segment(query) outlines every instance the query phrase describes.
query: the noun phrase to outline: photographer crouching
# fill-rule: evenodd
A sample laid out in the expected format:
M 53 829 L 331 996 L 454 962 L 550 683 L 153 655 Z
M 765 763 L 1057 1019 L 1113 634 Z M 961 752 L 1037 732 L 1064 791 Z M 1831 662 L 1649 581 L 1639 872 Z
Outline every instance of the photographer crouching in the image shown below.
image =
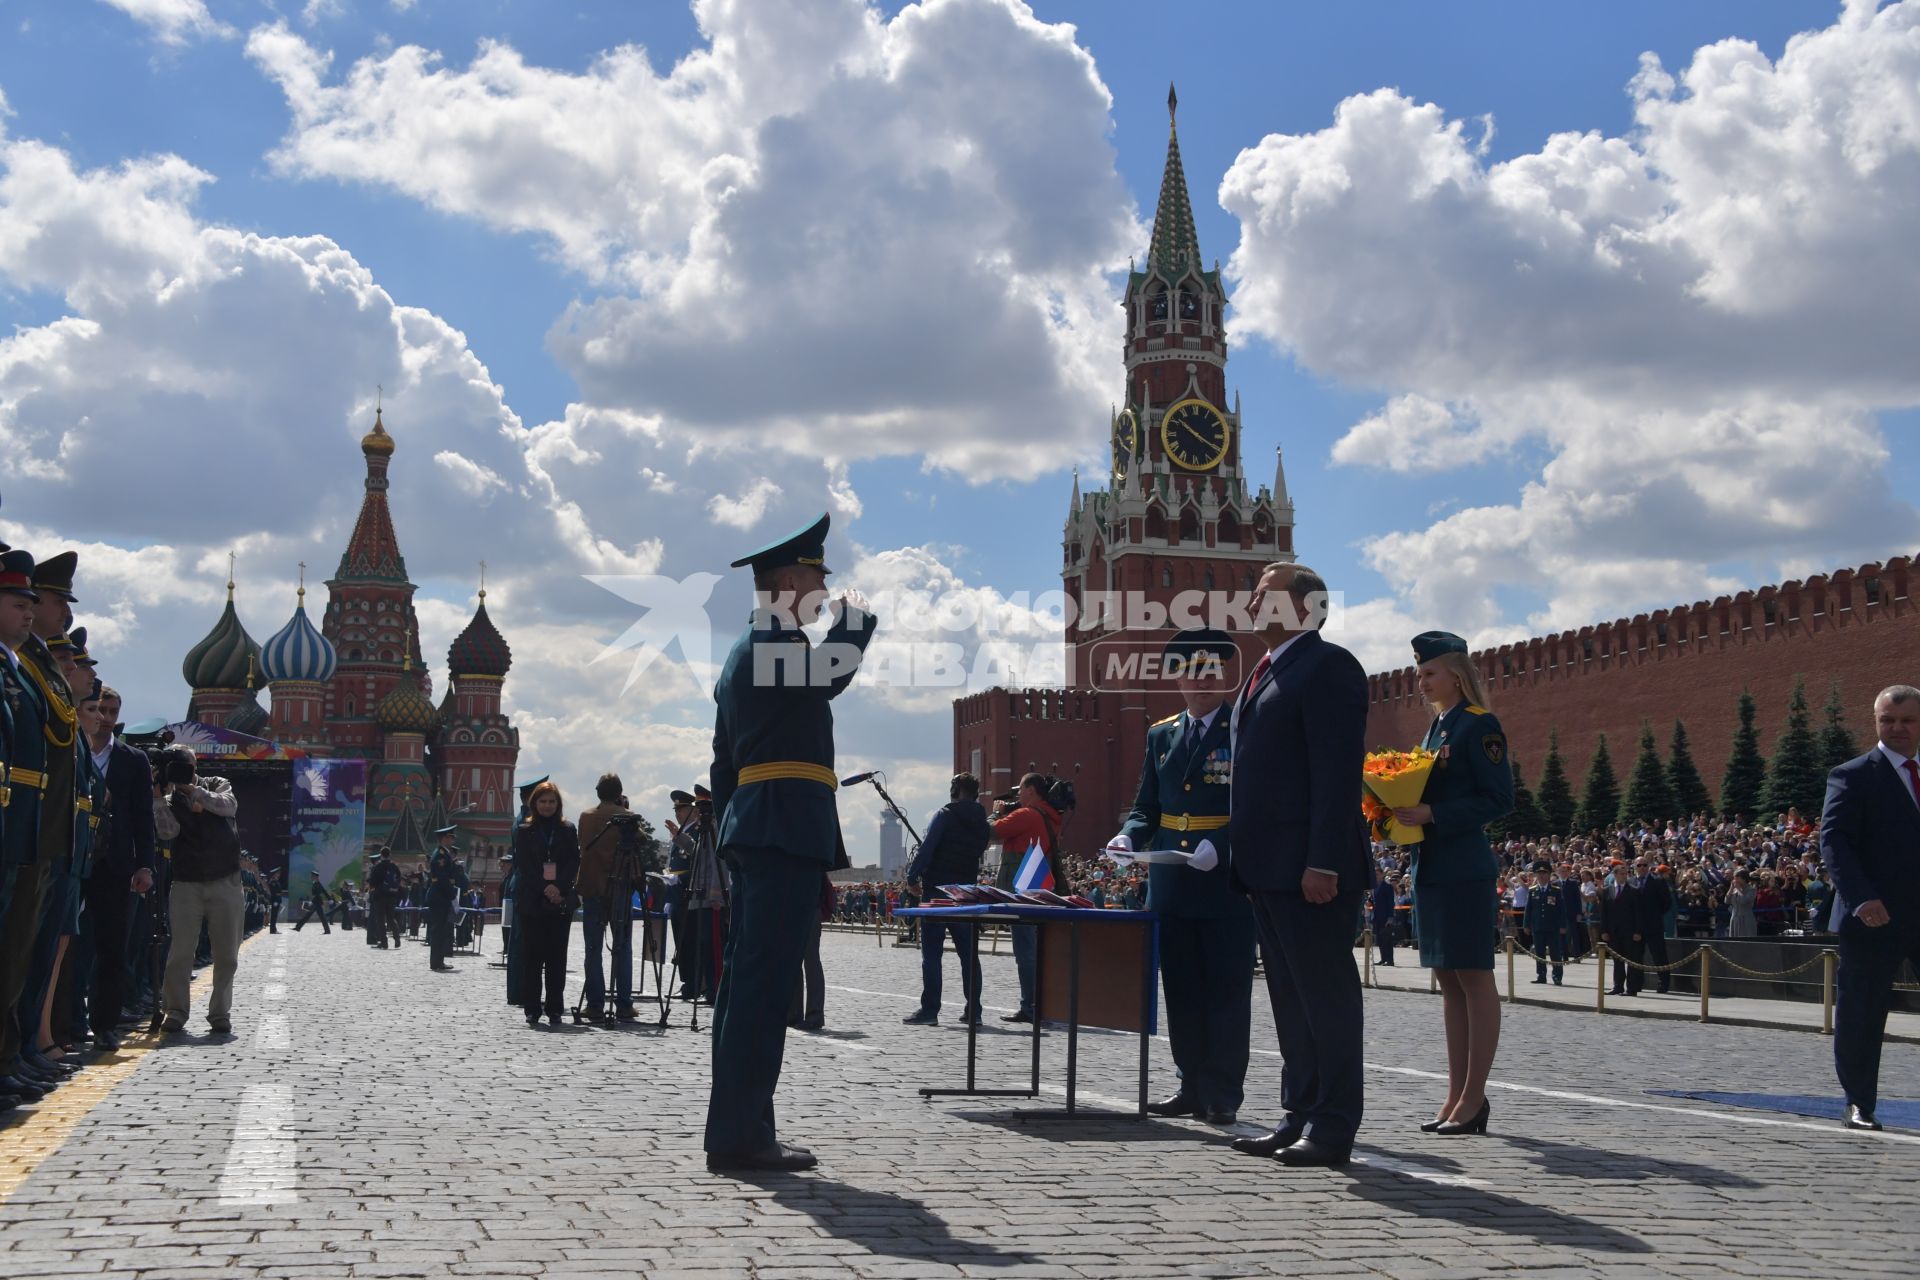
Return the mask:
M 209 1029 L 216 1034 L 231 1033 L 230 1006 L 244 914 L 240 842 L 232 820 L 237 812 L 237 799 L 225 777 L 199 776 L 192 749 L 178 744 L 167 749 L 158 769 L 153 806 L 157 841 L 171 846 L 168 915 L 171 942 L 162 987 L 163 1030 L 171 1033 L 184 1030 L 190 1011 L 190 985 L 197 942 L 204 923 L 212 950 L 214 981 L 207 1014 Z

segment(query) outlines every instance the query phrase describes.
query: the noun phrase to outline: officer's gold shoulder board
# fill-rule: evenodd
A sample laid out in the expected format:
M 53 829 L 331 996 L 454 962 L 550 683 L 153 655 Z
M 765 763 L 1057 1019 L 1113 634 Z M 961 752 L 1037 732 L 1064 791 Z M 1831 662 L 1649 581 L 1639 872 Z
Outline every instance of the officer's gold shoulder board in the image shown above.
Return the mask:
M 1157 721 L 1153 722 L 1152 727 L 1156 728 L 1173 722 L 1179 719 L 1180 713 L 1176 713 Z
M 1490 762 L 1497 765 L 1503 762 L 1506 748 L 1504 735 L 1495 733 L 1483 735 L 1481 740 L 1483 749 Z
M 1466 707 L 1466 711 L 1470 714 L 1483 716 L 1491 713 L 1487 709 L 1476 704 L 1469 703 Z

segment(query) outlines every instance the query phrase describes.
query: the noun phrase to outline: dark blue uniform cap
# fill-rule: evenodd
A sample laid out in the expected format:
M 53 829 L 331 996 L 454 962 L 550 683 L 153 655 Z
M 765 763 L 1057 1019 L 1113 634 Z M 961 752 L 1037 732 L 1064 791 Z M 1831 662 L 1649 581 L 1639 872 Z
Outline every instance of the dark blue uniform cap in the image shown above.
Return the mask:
M 690 793 L 683 790 L 675 789 L 670 792 L 670 798 L 674 805 L 692 805 L 695 801 L 695 797 Z
M 696 800 L 705 800 L 710 801 L 712 798 L 712 793 L 707 787 L 701 784 L 695 784 L 694 791 Z
M 0 555 L 0 589 L 24 595 L 33 600 L 38 601 L 38 593 L 33 589 L 34 559 L 30 552 L 22 549 L 10 549 Z
M 730 568 L 750 567 L 758 573 L 795 565 L 818 567 L 822 573 L 830 573 L 824 562 L 824 547 L 830 524 L 830 514 L 822 513 L 815 522 L 800 530 L 732 562 Z
M 545 775 L 521 785 L 517 789 L 523 805 L 530 799 L 532 791 L 542 783 L 547 782 L 550 775 Z
M 74 660 L 77 665 L 84 667 L 94 667 L 98 665 L 97 660 L 91 658 L 87 650 L 88 638 L 86 627 L 72 628 L 69 634 L 74 652 Z
M 459 829 L 457 825 L 450 825 L 436 829 L 431 833 L 436 837 L 452 834 L 457 834 Z
M 1236 654 L 1236 647 L 1232 637 L 1222 630 L 1211 628 L 1193 628 L 1177 632 L 1164 647 L 1163 656 L 1187 659 L 1203 656 L 1216 657 L 1223 661 L 1231 661 Z
M 1412 646 L 1417 662 L 1423 663 L 1447 653 L 1468 653 L 1468 644 L 1461 636 L 1441 631 L 1428 631 L 1413 638 Z

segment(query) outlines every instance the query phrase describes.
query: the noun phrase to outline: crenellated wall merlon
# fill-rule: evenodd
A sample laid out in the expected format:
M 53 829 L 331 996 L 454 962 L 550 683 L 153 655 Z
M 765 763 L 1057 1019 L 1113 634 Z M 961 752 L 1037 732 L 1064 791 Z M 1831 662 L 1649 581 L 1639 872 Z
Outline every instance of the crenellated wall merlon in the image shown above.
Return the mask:
M 1823 632 L 1903 615 L 1914 608 L 1913 558 L 1899 555 L 1888 560 L 1694 602 L 1476 651 L 1471 655 L 1492 687 L 1531 683 L 1681 659 L 1691 653 L 1819 636 Z M 1370 702 L 1389 703 L 1418 697 L 1413 665 L 1369 676 Z

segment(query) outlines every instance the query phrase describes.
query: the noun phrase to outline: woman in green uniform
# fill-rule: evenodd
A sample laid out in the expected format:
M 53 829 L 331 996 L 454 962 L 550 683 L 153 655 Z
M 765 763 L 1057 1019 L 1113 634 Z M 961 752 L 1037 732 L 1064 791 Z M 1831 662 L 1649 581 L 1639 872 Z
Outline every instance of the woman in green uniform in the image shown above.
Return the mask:
M 1423 744 L 1438 757 L 1418 805 L 1394 811 L 1397 821 L 1426 828 L 1413 853 L 1413 895 L 1421 963 L 1434 971 L 1443 996 L 1449 1087 L 1444 1106 L 1422 1130 L 1449 1135 L 1486 1132 L 1490 1108 L 1484 1091 L 1499 1040 L 1500 1008 L 1493 970 L 1497 919 L 1497 865 L 1484 826 L 1513 809 L 1513 785 L 1504 736 L 1496 718 L 1487 710 L 1485 685 L 1460 636 L 1428 631 L 1413 639 L 1420 691 L 1436 712 Z

